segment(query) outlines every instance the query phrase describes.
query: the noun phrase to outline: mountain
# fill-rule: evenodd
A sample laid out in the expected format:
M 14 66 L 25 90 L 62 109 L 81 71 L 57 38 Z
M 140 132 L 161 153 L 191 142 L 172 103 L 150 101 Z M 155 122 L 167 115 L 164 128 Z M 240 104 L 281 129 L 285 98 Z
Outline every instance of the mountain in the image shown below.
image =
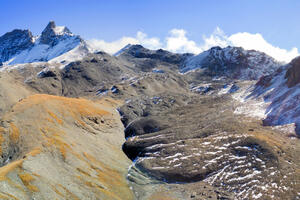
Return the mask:
M 181 67 L 180 71 L 184 73 L 188 72 L 192 70 L 200 69 L 204 70 L 206 74 L 214 76 L 222 77 L 222 76 L 239 79 L 246 80 L 258 80 L 261 76 L 270 74 L 275 71 L 281 64 L 273 58 L 269 56 L 264 53 L 253 50 L 245 50 L 240 47 L 231 47 L 229 46 L 225 48 L 218 47 L 214 47 L 197 55 L 188 58 Z
M 67 27 L 61 26 L 56 26 L 54 21 L 50 21 L 49 23 L 39 36 L 33 37 L 30 31 L 26 30 L 15 30 L 0 37 L 0 61 L 5 65 L 10 65 L 26 63 L 41 62 L 46 62 L 52 60 L 56 62 L 64 62 L 75 59 L 77 57 L 82 57 L 88 53 L 88 49 L 83 39 L 71 33 L 71 32 Z
M 300 162 L 300 145 L 293 123 L 299 123 L 299 98 L 300 57 L 283 66 L 272 58 L 261 52 L 249 51 L 236 47 L 215 47 L 198 55 L 173 53 L 161 49 L 151 50 L 139 45 L 128 45 L 112 56 L 104 52 L 89 52 L 85 43 L 80 37 L 72 34 L 68 28 L 56 26 L 54 22 L 50 22 L 40 36 L 35 37 L 28 31 L 16 30 L 2 37 L 1 56 L 4 65 L 18 63 L 22 64 L 3 66 L 0 71 L 0 199 L 114 199 L 158 200 L 165 199 L 193 199 L 230 200 L 259 199 L 291 200 L 299 198 Z

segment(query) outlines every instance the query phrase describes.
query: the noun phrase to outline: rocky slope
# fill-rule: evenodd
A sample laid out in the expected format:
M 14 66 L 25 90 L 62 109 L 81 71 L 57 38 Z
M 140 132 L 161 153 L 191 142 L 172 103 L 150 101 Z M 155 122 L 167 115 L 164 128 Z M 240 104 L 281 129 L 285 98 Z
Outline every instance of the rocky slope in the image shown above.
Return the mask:
M 72 99 L 63 97 L 44 95 L 32 95 L 22 100 L 13 106 L 12 110 L 6 113 L 1 120 L 1 162 L 0 175 L 1 179 L 0 186 L 0 195 L 2 199 L 132 199 L 132 194 L 124 178 L 129 164 L 128 160 L 121 150 L 122 140 L 122 125 L 118 119 L 118 114 L 114 109 L 119 103 L 108 99 L 93 102 L 85 99 Z
M 156 180 L 173 184 L 180 183 L 193 183 L 199 186 L 192 190 L 199 199 L 209 199 L 200 185 L 205 182 L 220 190 L 214 189 L 210 196 L 215 198 L 244 199 L 292 199 L 297 195 L 299 175 L 297 171 L 299 161 L 296 155 L 299 150 L 299 142 L 287 139 L 281 132 L 261 125 L 260 121 L 252 118 L 243 119 L 238 115 L 234 114 L 235 106 L 230 99 L 230 94 L 202 96 L 179 96 L 162 94 L 149 98 L 132 100 L 121 108 L 122 120 L 126 126 L 125 133 L 127 139 L 123 147 L 124 151 L 134 162 L 134 167 L 129 172 L 129 179 L 138 185 L 141 184 L 139 173 L 145 173 Z M 143 199 L 143 192 L 138 199 Z M 232 193 L 225 194 L 222 190 Z
M 264 111 L 265 117 L 263 121 L 265 125 L 284 125 L 288 124 L 295 123 L 296 127 L 296 132 L 299 134 L 300 117 L 299 112 L 299 103 L 298 101 L 300 93 L 299 86 L 299 75 L 300 77 L 299 68 L 299 57 L 297 57 L 288 64 L 282 67 L 272 74 L 261 78 L 254 87 L 249 88 L 247 92 L 248 96 L 245 97 L 246 101 L 255 99 L 262 102 L 264 106 L 261 109 L 263 113 Z
M 298 123 L 298 78 L 299 58 L 282 67 L 273 59 L 262 53 L 234 47 L 221 48 L 216 47 L 199 55 L 177 54 L 161 50 L 149 50 L 139 45 L 129 45 L 114 56 L 102 52 L 92 53 L 85 53 L 75 61 L 70 60 L 60 63 L 61 59 L 68 58 L 77 47 L 46 62 L 28 63 L 3 66 L 0 71 L 0 198 L 5 199 L 137 199 L 141 200 L 186 199 L 299 199 L 300 181 L 300 144 L 292 125 L 287 123 Z M 14 40 L 15 47 L 20 47 L 21 52 L 30 52 L 38 45 L 47 45 L 48 53 L 53 49 L 74 39 L 84 46 L 84 42 L 64 27 L 56 27 L 52 21 L 37 40 L 26 31 L 21 38 L 32 38 L 28 40 Z M 16 59 L 21 53 L 13 48 L 5 53 Z M 31 46 L 22 50 L 22 46 Z M 260 75 L 267 75 L 260 79 Z

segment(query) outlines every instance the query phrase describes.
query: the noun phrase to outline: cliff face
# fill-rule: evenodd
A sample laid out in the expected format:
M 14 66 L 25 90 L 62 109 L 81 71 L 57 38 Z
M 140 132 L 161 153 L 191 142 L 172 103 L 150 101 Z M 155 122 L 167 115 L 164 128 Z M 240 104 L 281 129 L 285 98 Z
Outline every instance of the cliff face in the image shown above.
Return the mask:
M 293 59 L 290 64 L 290 68 L 287 71 L 285 77 L 287 80 L 287 82 L 286 82 L 289 88 L 294 86 L 299 83 L 300 83 L 300 57 L 296 57 L 298 58 Z

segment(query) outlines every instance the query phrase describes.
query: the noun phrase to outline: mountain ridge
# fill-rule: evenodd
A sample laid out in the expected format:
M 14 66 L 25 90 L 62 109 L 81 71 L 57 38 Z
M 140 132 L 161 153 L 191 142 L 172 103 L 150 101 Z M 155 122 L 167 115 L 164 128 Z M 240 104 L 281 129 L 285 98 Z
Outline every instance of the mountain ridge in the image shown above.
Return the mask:
M 162 49 L 156 50 L 150 50 L 145 48 L 140 45 L 132 45 L 128 44 L 123 48 L 113 55 L 121 58 L 124 53 L 130 54 L 136 58 L 147 58 L 152 59 L 154 58 L 162 60 L 171 64 L 176 64 L 180 63 L 180 73 L 186 73 L 192 70 L 205 69 L 207 73 L 218 75 L 230 76 L 232 78 L 239 78 L 254 80 L 258 79 L 261 76 L 274 72 L 281 63 L 275 61 L 275 59 L 261 52 L 253 50 L 245 50 L 240 47 L 225 47 L 227 48 L 213 47 L 197 55 L 193 55 L 188 53 L 183 54 L 173 53 Z M 74 35 L 66 26 L 56 26 L 55 21 L 50 21 L 46 27 L 42 32 L 40 36 L 35 37 L 28 31 L 28 36 L 27 40 L 32 41 L 21 45 L 15 45 L 16 50 L 1 56 L 1 49 L 0 52 L 0 62 L 4 65 L 11 65 L 24 63 L 45 62 L 50 61 L 60 63 L 70 62 L 81 59 L 89 53 L 92 53 L 84 40 L 79 36 Z M 251 67 L 254 70 L 246 70 Z M 3 47 L 9 49 L 7 45 Z
M 241 47 L 233 47 L 229 46 L 224 48 L 218 47 L 213 47 L 210 49 L 188 59 L 181 68 L 181 72 L 185 73 L 192 70 L 199 69 L 206 69 L 210 73 L 215 73 L 216 76 L 222 74 L 233 77 L 239 77 L 246 80 L 257 80 L 262 76 L 274 72 L 281 64 L 273 58 L 262 52 L 257 51 L 253 50 L 245 50 Z M 227 73 L 233 73 L 230 75 Z
M 22 40 L 11 37 L 15 44 L 8 55 L 17 54 L 10 59 L 12 65 L 6 61 L 0 69 L 0 180 L 0 198 L 9 199 L 43 199 L 47 200 L 84 199 L 141 200 L 184 199 L 240 200 L 249 199 L 266 200 L 297 199 L 299 195 L 300 165 L 300 144 L 297 136 L 300 120 L 299 58 L 288 64 L 282 65 L 264 53 L 256 51 L 248 51 L 238 47 L 215 47 L 197 55 L 173 53 L 162 49 L 151 50 L 139 45 L 128 45 L 120 50 L 117 55 L 111 55 L 102 51 L 90 52 L 84 40 L 70 32 L 68 28 L 50 22 L 39 37 L 35 37 L 28 31 L 17 31 Z M 15 65 L 12 60 L 23 63 Z

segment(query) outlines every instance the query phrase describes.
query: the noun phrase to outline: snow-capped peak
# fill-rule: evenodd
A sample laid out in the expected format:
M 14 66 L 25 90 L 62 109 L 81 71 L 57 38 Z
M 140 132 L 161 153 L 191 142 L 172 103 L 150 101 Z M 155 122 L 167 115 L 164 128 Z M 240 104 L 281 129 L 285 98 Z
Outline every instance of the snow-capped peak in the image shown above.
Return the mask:
M 88 51 L 86 44 L 81 38 L 81 37 L 73 34 L 67 27 L 63 26 L 56 26 L 55 21 L 50 21 L 46 27 L 42 32 L 40 36 L 36 36 L 34 37 L 30 34 L 20 33 L 10 36 L 14 42 L 5 43 L 3 52 L 1 49 L 1 41 L 7 41 L 7 34 L 1 37 L 0 38 L 0 63 L 3 62 L 3 65 L 10 65 L 26 63 L 39 62 L 46 62 L 58 57 L 62 58 L 61 54 L 62 55 L 67 53 L 72 55 L 70 56 L 62 56 L 65 58 L 79 59 L 86 55 Z M 12 44 L 15 50 L 8 54 L 4 49 L 11 49 Z M 55 59 L 56 61 L 60 61 L 60 59 Z M 63 60 L 64 62 L 68 62 L 68 60 Z M 74 55 L 75 52 L 78 56 Z M 20 35 L 26 35 L 21 37 Z
M 45 44 L 47 44 L 53 46 L 57 44 L 58 40 L 71 37 L 74 36 L 70 30 L 67 27 L 63 26 L 56 26 L 55 22 L 51 20 L 43 31 L 40 37 L 40 43 Z
M 214 47 L 195 56 L 188 58 L 185 62 L 181 68 L 181 72 L 183 73 L 200 68 L 207 70 L 208 73 L 213 74 L 219 76 L 228 76 L 232 78 L 247 80 L 258 80 L 261 76 L 270 74 L 277 70 L 281 65 L 281 64 L 271 57 L 262 52 L 257 51 L 253 50 L 245 50 L 240 47 L 233 47 L 229 46 L 225 48 L 218 47 Z
M 53 31 L 55 35 L 73 35 L 71 31 L 65 26 L 56 26 L 55 22 L 54 21 L 50 21 L 44 30 L 42 34 L 45 32 L 52 31 Z

